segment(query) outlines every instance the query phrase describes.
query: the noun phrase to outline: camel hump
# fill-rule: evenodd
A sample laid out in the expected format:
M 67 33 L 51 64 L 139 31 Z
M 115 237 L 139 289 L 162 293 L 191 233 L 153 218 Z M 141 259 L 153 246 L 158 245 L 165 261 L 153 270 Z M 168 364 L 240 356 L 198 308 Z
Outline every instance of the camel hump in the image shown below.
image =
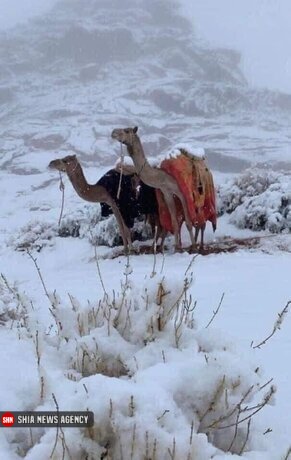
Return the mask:
M 176 145 L 166 154 L 166 155 L 164 159 L 171 159 L 179 157 L 181 155 L 185 156 L 190 159 L 190 160 L 195 161 L 205 160 L 205 152 L 204 148 L 197 147 L 193 147 L 191 144 L 185 143 L 180 143 Z

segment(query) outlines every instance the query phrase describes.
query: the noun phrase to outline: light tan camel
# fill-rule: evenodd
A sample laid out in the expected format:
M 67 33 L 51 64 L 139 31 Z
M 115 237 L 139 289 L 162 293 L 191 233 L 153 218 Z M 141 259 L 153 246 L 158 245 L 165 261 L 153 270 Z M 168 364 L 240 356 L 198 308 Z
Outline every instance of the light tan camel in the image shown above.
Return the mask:
M 157 189 L 161 190 L 170 213 L 175 239 L 175 249 L 179 251 L 181 248 L 181 240 L 179 228 L 179 224 L 177 218 L 175 201 L 174 197 L 176 196 L 180 201 L 183 209 L 186 224 L 191 240 L 192 250 L 196 247 L 195 241 L 192 228 L 192 223 L 190 218 L 186 201 L 175 179 L 160 168 L 153 167 L 147 162 L 141 142 L 137 134 L 138 127 L 133 128 L 117 129 L 112 130 L 112 138 L 117 140 L 127 147 L 128 154 L 132 159 L 137 173 L 141 180 L 146 184 Z
M 158 211 L 157 213 L 153 211 L 152 213 L 144 214 L 144 223 L 150 225 L 152 233 L 152 235 L 154 238 L 152 246 L 152 251 L 157 250 L 163 252 L 164 241 L 167 234 L 166 230 L 163 229 L 161 225 Z M 122 164 L 120 161 L 115 164 L 115 169 L 119 174 L 128 175 L 132 176 L 132 186 L 135 191 L 136 189 L 136 198 L 138 198 L 139 190 L 141 183 L 141 178 L 137 174 L 135 166 L 127 164 Z M 157 245 L 160 238 L 161 239 L 159 247 Z
M 60 159 L 55 159 L 49 163 L 49 168 L 67 173 L 68 176 L 77 194 L 83 199 L 90 202 L 94 202 L 105 203 L 110 206 L 117 221 L 124 246 L 125 251 L 132 249 L 132 245 L 130 231 L 125 224 L 121 214 L 114 200 L 108 192 L 103 186 L 96 184 L 88 184 L 83 172 L 82 168 L 76 156 L 77 155 L 70 155 Z

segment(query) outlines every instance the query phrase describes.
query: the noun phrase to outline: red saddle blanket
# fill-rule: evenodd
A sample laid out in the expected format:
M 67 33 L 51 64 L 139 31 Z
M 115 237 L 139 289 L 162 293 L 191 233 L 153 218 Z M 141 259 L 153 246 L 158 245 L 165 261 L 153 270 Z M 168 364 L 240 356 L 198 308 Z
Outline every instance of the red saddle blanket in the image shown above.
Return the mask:
M 185 198 L 190 219 L 194 227 L 199 227 L 208 221 L 212 222 L 214 228 L 216 228 L 216 217 L 215 190 L 212 175 L 207 166 L 204 159 L 194 156 L 183 151 L 179 156 L 163 160 L 160 167 L 175 178 Z M 173 228 L 170 213 L 164 199 L 164 197 L 160 190 L 156 190 L 156 194 L 159 208 L 159 216 L 162 227 L 173 234 Z M 175 196 L 176 209 L 179 226 L 180 228 L 185 219 L 183 209 L 179 199 Z

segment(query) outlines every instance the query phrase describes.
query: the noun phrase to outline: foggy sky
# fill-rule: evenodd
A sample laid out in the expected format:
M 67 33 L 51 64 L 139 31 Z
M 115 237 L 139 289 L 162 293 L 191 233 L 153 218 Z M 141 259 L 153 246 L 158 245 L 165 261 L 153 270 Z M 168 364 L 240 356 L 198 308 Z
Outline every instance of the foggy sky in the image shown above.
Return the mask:
M 290 31 L 291 17 L 291 0 L 180 0 L 184 5 L 184 10 L 191 19 L 197 36 L 214 46 L 223 46 L 237 49 L 242 52 L 242 68 L 244 73 L 251 85 L 271 88 L 291 92 L 291 35 Z M 58 0 L 0 0 L 0 29 L 4 30 L 26 20 L 26 19 L 44 12 Z
M 260 86 L 291 92 L 291 0 L 192 0 L 181 0 L 188 15 L 192 20 L 197 35 L 215 46 L 225 46 L 237 49 L 242 52 L 242 68 L 244 73 L 251 85 Z
M 58 0 L 0 0 L 0 30 L 6 30 L 14 26 L 19 23 L 24 22 L 28 19 L 32 17 L 43 13 L 49 9 Z

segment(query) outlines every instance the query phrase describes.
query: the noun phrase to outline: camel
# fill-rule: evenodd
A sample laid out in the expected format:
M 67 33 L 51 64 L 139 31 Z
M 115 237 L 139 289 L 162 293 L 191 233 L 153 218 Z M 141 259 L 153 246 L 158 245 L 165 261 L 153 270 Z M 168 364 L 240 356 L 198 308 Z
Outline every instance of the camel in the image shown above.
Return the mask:
M 137 174 L 144 183 L 161 191 L 167 206 L 170 213 L 175 240 L 175 251 L 181 251 L 182 249 L 180 231 L 176 210 L 175 197 L 178 198 L 182 206 L 185 218 L 186 225 L 191 239 L 191 249 L 196 250 L 196 242 L 193 234 L 192 223 L 189 214 L 187 204 L 185 198 L 176 181 L 171 175 L 159 168 L 151 166 L 147 160 L 140 140 L 137 134 L 138 127 L 133 128 L 115 129 L 112 132 L 112 138 L 127 146 L 127 154 L 132 158 Z
M 189 211 L 195 230 L 195 241 L 197 244 L 199 232 L 201 233 L 201 237 L 199 249 L 201 253 L 204 248 L 204 232 L 208 219 L 212 224 L 214 232 L 216 228 L 216 219 L 215 190 L 212 175 L 205 162 L 205 158 L 194 154 L 189 151 L 187 147 L 181 145 L 176 147 L 173 152 L 174 156 L 171 155 L 163 160 L 160 165 L 162 169 L 172 175 L 177 181 L 186 199 Z M 170 217 L 166 204 L 159 190 L 157 196 L 159 204 L 160 220 L 163 228 L 173 233 Z M 180 203 L 176 203 L 177 215 L 180 229 L 185 219 Z
M 98 184 L 88 184 L 85 177 L 81 166 L 76 156 L 77 155 L 69 155 L 63 158 L 54 160 L 49 163 L 49 168 L 67 173 L 68 176 L 75 190 L 80 197 L 85 200 L 91 202 L 104 203 L 110 206 L 118 224 L 123 242 L 125 251 L 132 250 L 132 243 L 129 229 L 126 225 L 116 203 L 104 186 Z

